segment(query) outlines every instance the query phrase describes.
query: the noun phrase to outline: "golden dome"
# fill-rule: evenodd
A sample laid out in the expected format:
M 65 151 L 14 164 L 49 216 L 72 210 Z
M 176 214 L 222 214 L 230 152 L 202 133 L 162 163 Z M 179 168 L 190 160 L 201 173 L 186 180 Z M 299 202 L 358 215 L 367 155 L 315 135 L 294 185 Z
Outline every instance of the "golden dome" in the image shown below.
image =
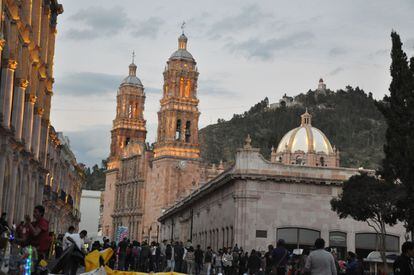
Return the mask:
M 316 128 L 311 126 L 311 116 L 307 111 L 301 116 L 302 122 L 300 126 L 296 128 L 291 130 L 286 134 L 282 138 L 277 148 L 276 153 L 281 153 L 286 152 L 293 153 L 297 151 L 302 151 L 306 153 L 314 152 L 315 153 L 324 153 L 328 155 L 334 153 L 331 144 L 325 135 L 322 131 Z

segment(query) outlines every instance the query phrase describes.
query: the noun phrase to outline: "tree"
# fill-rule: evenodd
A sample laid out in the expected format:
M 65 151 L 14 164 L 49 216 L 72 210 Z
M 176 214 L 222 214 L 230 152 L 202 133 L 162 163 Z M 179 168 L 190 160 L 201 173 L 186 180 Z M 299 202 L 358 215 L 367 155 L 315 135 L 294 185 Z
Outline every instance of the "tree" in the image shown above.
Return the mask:
M 392 44 L 391 56 L 392 60 L 390 71 L 392 79 L 389 89 L 390 95 L 386 95 L 383 100 L 376 105 L 385 118 L 388 127 L 386 131 L 386 141 L 384 147 L 385 156 L 382 162 L 382 167 L 379 172 L 384 179 L 390 182 L 401 182 L 404 187 L 405 192 L 405 196 L 399 204 L 400 210 L 406 214 L 402 219 L 406 225 L 407 231 L 413 231 L 414 227 L 414 125 L 414 69 L 413 58 L 411 59 L 410 66 L 407 60 L 407 56 L 402 49 L 402 43 L 400 37 L 396 32 L 391 32 Z
M 384 266 L 386 268 L 385 246 L 386 230 L 386 225 L 392 226 L 397 223 L 400 213 L 396 206 L 398 199 L 399 189 L 398 185 L 379 179 L 366 173 L 353 176 L 343 183 L 342 193 L 338 197 L 331 200 L 331 207 L 338 215 L 340 219 L 350 217 L 358 221 L 363 221 L 373 228 L 378 235 L 379 239 L 379 248 Z

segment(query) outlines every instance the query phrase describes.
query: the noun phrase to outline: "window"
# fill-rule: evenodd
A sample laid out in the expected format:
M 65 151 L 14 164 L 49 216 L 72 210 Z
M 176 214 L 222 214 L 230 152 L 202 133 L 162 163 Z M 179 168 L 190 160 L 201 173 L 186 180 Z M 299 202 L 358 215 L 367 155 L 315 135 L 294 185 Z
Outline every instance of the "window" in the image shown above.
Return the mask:
M 296 159 L 296 165 L 302 165 L 303 161 L 301 156 L 297 156 Z
M 133 112 L 131 103 L 128 107 L 128 118 L 132 118 Z
M 256 238 L 267 238 L 267 230 L 256 230 Z
M 325 166 L 325 162 L 324 157 L 320 157 L 320 166 Z
M 185 142 L 190 142 L 191 132 L 191 122 L 189 121 L 186 122 L 185 135 Z
M 335 250 L 339 259 L 346 259 L 347 247 L 347 234 L 343 232 L 339 232 L 335 231 L 336 232 L 330 232 L 329 235 L 329 246 Z
M 300 228 L 281 228 L 277 230 L 277 239 L 284 239 L 286 243 L 286 248 L 291 251 L 297 248 L 308 248 L 308 249 L 312 248 L 316 239 L 320 237 L 320 232 L 316 230 Z
M 181 121 L 182 120 L 178 119 L 176 125 L 176 134 L 175 139 L 177 140 L 181 140 Z
M 366 258 L 370 252 L 374 251 L 378 251 L 380 243 L 379 235 L 375 233 L 359 233 L 355 235 L 355 240 L 356 254 Z M 391 252 L 399 252 L 399 238 L 396 236 L 386 235 L 385 243 L 386 251 Z

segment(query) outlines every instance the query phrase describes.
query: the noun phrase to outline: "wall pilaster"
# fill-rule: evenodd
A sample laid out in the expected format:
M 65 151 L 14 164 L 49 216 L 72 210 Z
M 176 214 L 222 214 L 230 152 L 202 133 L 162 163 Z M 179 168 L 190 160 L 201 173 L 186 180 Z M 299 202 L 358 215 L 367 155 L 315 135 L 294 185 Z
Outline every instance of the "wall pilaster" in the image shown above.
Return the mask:
M 11 181 L 9 197 L 9 202 L 10 202 L 8 206 L 7 217 L 8 222 L 10 225 L 13 224 L 14 214 L 16 210 L 15 207 L 15 200 L 18 183 L 17 179 L 18 167 L 18 162 L 16 156 L 14 156 L 11 175 Z
M 19 85 L 15 87 L 15 90 L 13 104 L 13 110 L 12 125 L 14 126 L 15 132 L 15 136 L 18 141 L 22 140 L 23 121 L 24 111 L 25 91 L 28 85 L 28 81 L 24 79 L 19 79 L 18 82 Z
M 33 95 L 27 95 L 27 99 L 25 103 L 26 104 L 25 108 L 24 117 L 24 127 L 25 133 L 24 131 L 25 147 L 26 151 L 30 151 L 32 147 L 32 138 L 33 124 L 34 106 L 37 99 L 37 97 Z
M 1 112 L 2 110 L 2 115 L 3 119 L 2 123 L 5 128 L 9 129 L 10 125 L 12 105 L 13 92 L 14 72 L 17 66 L 17 62 L 12 59 L 8 59 L 5 63 L 2 69 L 2 80 L 0 88 L 1 99 L 3 99 L 2 104 L 1 102 L 2 107 Z
M 33 137 L 32 148 L 32 152 L 36 160 L 40 159 L 39 158 L 40 141 L 41 127 L 41 122 L 44 109 L 40 107 L 37 107 L 35 111 L 34 117 L 33 130 Z

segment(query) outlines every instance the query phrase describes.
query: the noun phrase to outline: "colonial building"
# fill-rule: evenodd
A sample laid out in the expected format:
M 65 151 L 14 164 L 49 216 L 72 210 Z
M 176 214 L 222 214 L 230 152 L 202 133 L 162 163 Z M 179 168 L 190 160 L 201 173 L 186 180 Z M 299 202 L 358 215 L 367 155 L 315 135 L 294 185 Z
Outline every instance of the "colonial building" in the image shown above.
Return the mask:
M 51 199 L 65 209 L 65 216 L 73 217 L 74 222 L 79 219 L 75 210 L 80 201 L 76 201 L 82 180 L 79 167 L 64 140 L 59 138 L 50 124 L 50 118 L 51 98 L 53 94 L 53 63 L 57 20 L 57 16 L 64 11 L 62 7 L 56 0 L 45 1 L 35 0 L 16 1 L 8 0 L 0 3 L 0 43 L 1 65 L 0 88 L 0 211 L 7 213 L 8 223 L 16 223 L 23 220 L 25 214 L 32 214 L 35 204 L 42 204 L 44 191 L 46 201 Z M 60 225 L 53 219 L 53 214 L 62 218 L 62 212 L 56 213 L 47 208 L 47 214 L 51 221 L 52 230 Z
M 119 88 L 117 98 L 117 110 L 111 133 L 112 142 L 106 175 L 106 184 L 104 196 L 103 227 L 103 234 L 110 237 L 114 237 L 114 230 L 120 226 L 128 226 L 130 238 L 156 240 L 159 236 L 159 226 L 157 219 L 163 211 L 187 195 L 194 189 L 199 187 L 201 183 L 223 171 L 222 163 L 218 168 L 204 164 L 200 162 L 200 150 L 198 142 L 198 121 L 200 113 L 198 109 L 197 86 L 198 72 L 195 59 L 187 49 L 187 38 L 183 33 L 178 39 L 178 49 L 169 57 L 164 73 L 163 97 L 160 101 L 161 106 L 158 115 L 158 130 L 157 141 L 152 149 L 145 142 L 146 133 L 145 122 L 143 115 L 145 99 L 144 86 L 136 74 L 136 66 L 133 62 L 129 67 L 129 74 L 122 82 Z
M 271 161 L 265 160 L 258 150 L 252 147 L 250 137 L 247 138 L 244 147 L 237 152 L 234 165 L 165 211 L 159 219 L 161 226 L 161 239 L 176 240 L 192 239 L 194 244 L 200 244 L 204 247 L 211 246 L 214 250 L 224 247 L 230 247 L 236 244 L 248 251 L 252 249 L 266 250 L 267 245 L 276 243 L 276 239 L 285 239 L 288 249 L 312 247 L 316 238 L 322 237 L 327 241 L 327 245 L 335 248 L 342 259 L 346 254 L 346 250 L 355 251 L 360 255 L 366 257 L 369 252 L 378 249 L 378 239 L 374 230 L 365 223 L 349 219 L 339 219 L 336 213 L 331 210 L 330 200 L 341 192 L 341 183 L 362 170 L 339 167 L 339 157 L 335 153 L 325 135 L 317 129 L 310 126 L 311 116 L 306 112 L 302 117 L 301 126 L 289 132 L 280 142 L 278 148 L 285 148 L 276 152 Z M 388 234 L 386 244 L 388 251 L 398 252 L 401 243 L 405 241 L 404 227 L 400 224 L 387 229 Z M 319 157 L 329 158 L 323 166 Z M 296 155 L 301 157 L 302 161 L 297 161 Z M 363 170 L 367 173 L 374 173 L 374 171 Z M 280 152 L 282 159 L 277 159 Z

